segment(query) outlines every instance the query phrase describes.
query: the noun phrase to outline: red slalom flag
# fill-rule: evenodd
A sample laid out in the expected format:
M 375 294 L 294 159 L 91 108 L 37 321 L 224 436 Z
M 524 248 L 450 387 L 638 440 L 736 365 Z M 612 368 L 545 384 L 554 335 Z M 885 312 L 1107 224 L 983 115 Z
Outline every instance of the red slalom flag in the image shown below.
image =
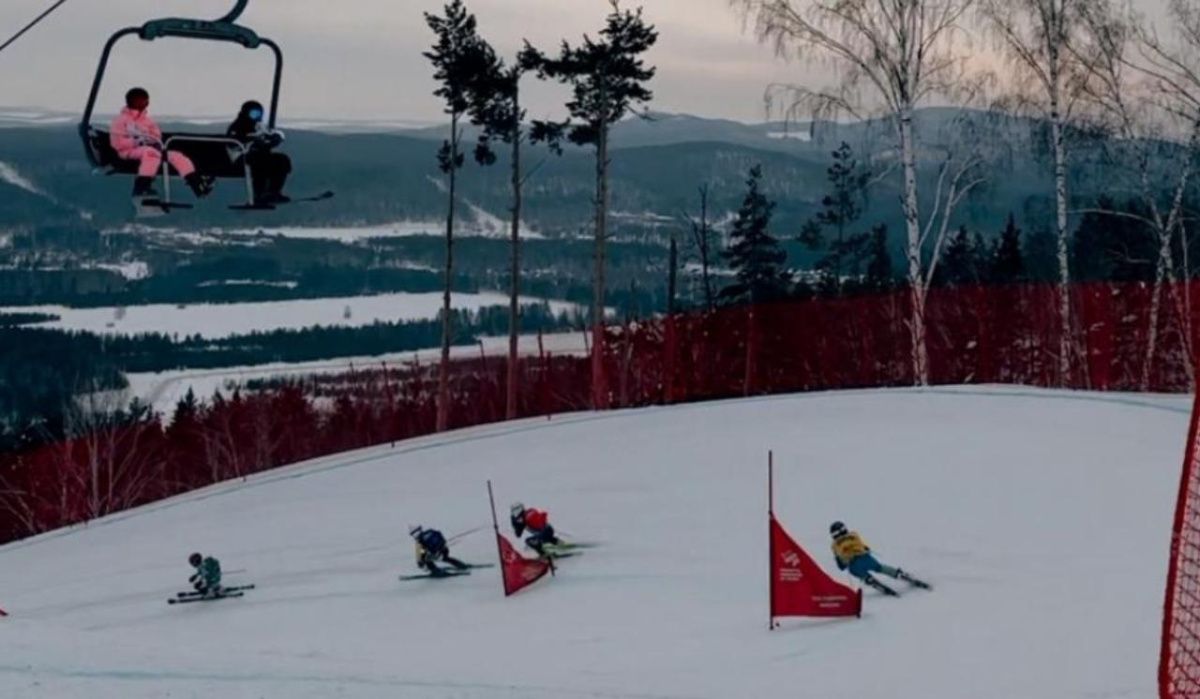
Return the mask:
M 2 609 L 0 609 L 0 617 L 6 617 L 9 615 Z
M 809 554 L 792 539 L 772 514 L 770 521 L 771 578 L 770 582 L 771 608 L 772 617 L 796 616 L 819 617 L 838 617 L 861 616 L 862 604 L 862 593 L 835 580 L 822 570 Z
M 504 536 L 497 532 L 497 536 L 501 559 L 502 576 L 504 585 L 505 597 L 510 596 L 533 583 L 552 571 L 552 565 L 548 560 L 524 558 Z

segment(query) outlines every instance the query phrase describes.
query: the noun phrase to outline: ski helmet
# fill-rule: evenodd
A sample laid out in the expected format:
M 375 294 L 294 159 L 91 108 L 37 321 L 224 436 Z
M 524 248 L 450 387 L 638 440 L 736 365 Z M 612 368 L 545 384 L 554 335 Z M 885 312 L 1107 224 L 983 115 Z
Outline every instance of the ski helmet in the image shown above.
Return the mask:
M 424 530 L 421 525 L 411 525 L 409 528 L 409 533 L 412 538 L 416 539 L 422 534 Z
M 240 114 L 255 122 L 259 122 L 263 120 L 265 112 L 263 105 L 257 101 L 251 100 L 244 103 L 240 110 Z
M 194 567 L 198 567 L 201 563 L 203 559 L 202 555 L 198 552 L 194 552 L 189 556 L 188 560 L 190 565 Z
M 829 531 L 832 537 L 836 539 L 846 534 L 847 532 L 847 527 L 842 521 L 836 521 L 831 524 Z
M 516 502 L 511 505 L 510 512 L 513 517 L 517 517 L 522 515 L 525 511 L 525 508 L 523 504 L 519 502 Z

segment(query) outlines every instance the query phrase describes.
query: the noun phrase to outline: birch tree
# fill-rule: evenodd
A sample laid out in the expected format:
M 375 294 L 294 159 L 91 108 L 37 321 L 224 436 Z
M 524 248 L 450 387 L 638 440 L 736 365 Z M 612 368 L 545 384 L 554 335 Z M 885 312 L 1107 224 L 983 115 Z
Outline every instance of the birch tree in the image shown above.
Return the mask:
M 1185 197 L 1194 180 L 1197 149 L 1200 144 L 1200 10 L 1185 2 L 1173 0 L 1168 8 L 1172 32 L 1166 40 L 1132 11 L 1118 11 L 1108 3 L 1095 3 L 1085 18 L 1092 62 L 1086 93 L 1104 127 L 1117 138 L 1114 160 L 1132 168 L 1135 190 L 1146 214 L 1101 210 L 1111 215 L 1138 218 L 1155 234 L 1158 249 L 1140 381 L 1143 391 L 1149 388 L 1153 364 L 1160 342 L 1163 292 L 1170 296 L 1182 326 L 1181 336 L 1187 356 L 1193 357 L 1189 292 L 1181 290 L 1174 252 L 1177 247 L 1187 255 Z M 1184 362 L 1190 384 L 1196 383 L 1193 361 Z
M 787 90 L 794 104 L 804 104 L 816 117 L 846 113 L 859 117 L 864 105 L 879 104 L 894 130 L 903 178 L 901 199 L 906 231 L 906 269 L 911 303 L 909 326 L 914 382 L 924 386 L 929 380 L 925 309 L 928 280 L 923 252 L 931 230 L 937 230 L 939 241 L 944 239 L 944 228 L 930 226 L 933 216 L 922 226 L 918 185 L 918 147 L 914 124 L 914 111 L 933 95 L 953 93 L 964 77 L 964 56 L 959 50 L 963 21 L 975 0 L 729 0 L 750 18 L 760 40 L 772 44 L 781 56 L 809 60 L 828 60 L 839 71 L 840 83 L 828 90 L 794 86 Z M 974 186 L 970 168 L 944 166 L 939 176 L 940 186 L 948 186 L 946 203 L 956 203 Z M 930 267 L 936 266 L 936 244 Z
M 1059 381 L 1067 381 L 1071 366 L 1072 328 L 1071 322 L 1068 211 L 1069 206 L 1067 130 L 1089 74 L 1092 58 L 1077 48 L 1086 25 L 1085 16 L 1098 0 L 979 0 L 979 10 L 986 27 L 996 38 L 1011 70 L 1007 76 L 1009 89 L 1015 98 L 1015 105 L 1029 108 L 1049 123 L 1052 158 L 1055 207 L 1055 227 L 1059 273 Z

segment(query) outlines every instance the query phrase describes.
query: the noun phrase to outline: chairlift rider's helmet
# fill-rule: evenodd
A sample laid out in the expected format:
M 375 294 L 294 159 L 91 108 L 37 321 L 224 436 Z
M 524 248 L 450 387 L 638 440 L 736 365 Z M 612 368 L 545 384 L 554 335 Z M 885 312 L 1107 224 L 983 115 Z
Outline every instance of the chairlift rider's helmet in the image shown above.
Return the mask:
M 830 534 L 832 538 L 836 539 L 847 534 L 848 533 L 846 525 L 840 521 L 836 521 L 830 525 Z
M 243 118 L 247 118 L 257 123 L 262 121 L 265 116 L 265 111 L 263 105 L 257 101 L 252 100 L 244 103 L 241 108 L 240 113 Z
M 190 554 L 188 560 L 189 564 L 194 567 L 199 567 L 202 562 L 203 558 L 201 554 L 197 552 Z
M 128 108 L 140 111 L 144 111 L 149 106 L 150 96 L 146 89 L 139 87 L 134 87 L 127 92 L 125 96 L 125 101 Z

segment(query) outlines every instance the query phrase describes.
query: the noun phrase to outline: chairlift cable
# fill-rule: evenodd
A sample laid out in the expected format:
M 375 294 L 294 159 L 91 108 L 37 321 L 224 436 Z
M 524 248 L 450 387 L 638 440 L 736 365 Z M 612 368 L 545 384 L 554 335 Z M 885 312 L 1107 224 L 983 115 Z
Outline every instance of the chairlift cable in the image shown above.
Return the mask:
M 14 43 L 26 33 L 35 27 L 56 10 L 67 2 L 67 0 L 58 0 L 54 4 L 0 46 L 0 53 Z

